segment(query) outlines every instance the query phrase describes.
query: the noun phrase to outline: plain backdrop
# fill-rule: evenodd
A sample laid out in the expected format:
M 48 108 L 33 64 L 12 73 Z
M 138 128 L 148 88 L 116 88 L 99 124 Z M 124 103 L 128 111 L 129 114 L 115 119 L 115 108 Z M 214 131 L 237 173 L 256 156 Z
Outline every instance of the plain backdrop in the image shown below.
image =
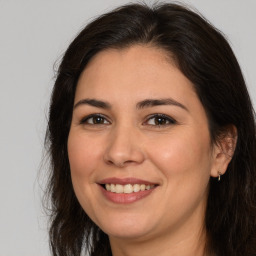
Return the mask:
M 49 100 L 54 80 L 54 63 L 60 59 L 67 46 L 82 27 L 98 15 L 119 5 L 130 2 L 123 0 L 95 0 L 91 1 L 83 0 L 0 0 L 0 137 L 0 162 L 1 166 L 0 185 L 0 256 L 46 256 L 50 255 L 48 247 L 47 226 L 47 218 L 44 213 L 41 204 L 42 188 L 46 171 L 45 167 L 41 168 L 41 176 L 38 175 L 43 152 L 43 146 Z M 256 0 L 189 0 L 185 2 L 197 8 L 211 22 L 226 34 L 241 65 L 250 92 L 255 106 L 256 100 L 256 74 L 255 70 L 256 62 L 256 21 L 255 14 Z M 144 1 L 149 4 L 154 1 Z

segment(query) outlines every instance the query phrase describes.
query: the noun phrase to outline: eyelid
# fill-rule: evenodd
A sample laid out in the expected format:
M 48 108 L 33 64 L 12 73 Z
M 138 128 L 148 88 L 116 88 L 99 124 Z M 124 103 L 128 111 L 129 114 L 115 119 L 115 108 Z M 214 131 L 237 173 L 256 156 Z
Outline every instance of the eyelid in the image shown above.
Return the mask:
M 163 126 L 167 126 L 172 125 L 177 123 L 177 121 L 173 118 L 168 115 L 159 113 L 157 113 L 149 115 L 143 123 L 143 125 L 147 125 L 145 124 L 151 119 L 159 117 L 162 118 L 166 119 L 169 123 L 168 124 L 160 125 L 151 125 L 149 126 L 154 126 L 158 127 Z
M 90 114 L 84 117 L 80 120 L 80 124 L 86 124 L 90 125 L 91 124 L 85 122 L 87 121 L 91 118 L 96 117 L 100 117 L 104 119 L 109 123 L 107 124 L 111 124 L 111 121 L 110 123 L 109 118 L 102 114 L 98 113 L 93 113 L 95 114 Z M 101 125 L 99 124 L 93 124 L 96 125 Z M 91 125 L 93 125 L 92 123 Z

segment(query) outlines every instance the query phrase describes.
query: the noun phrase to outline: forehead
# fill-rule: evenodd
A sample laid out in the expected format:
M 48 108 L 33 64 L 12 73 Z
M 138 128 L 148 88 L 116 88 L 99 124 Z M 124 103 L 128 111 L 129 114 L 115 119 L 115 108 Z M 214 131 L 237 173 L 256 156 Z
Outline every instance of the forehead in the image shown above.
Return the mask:
M 163 91 L 175 89 L 175 85 L 187 84 L 184 86 L 178 86 L 177 91 L 181 93 L 184 88 L 194 92 L 194 86 L 180 71 L 175 64 L 169 53 L 161 49 L 155 47 L 142 45 L 136 45 L 122 49 L 108 49 L 101 52 L 94 56 L 83 71 L 78 81 L 77 91 L 76 95 L 80 94 L 83 91 L 87 93 L 97 93 L 97 91 L 105 92 L 113 90 L 128 90 L 127 93 L 137 92 L 145 90 L 149 93 L 161 92 L 166 93 Z
M 164 65 L 165 66 L 175 66 L 174 62 L 171 58 L 170 54 L 162 49 L 154 47 L 150 45 L 135 45 L 127 47 L 120 49 L 112 48 L 104 50 L 95 55 L 89 62 L 82 73 L 88 74 L 90 72 L 97 72 L 107 70 L 105 71 L 113 73 L 116 71 L 131 71 L 131 68 L 137 69 L 138 67 L 140 72 L 144 71 L 148 71 L 157 67 L 157 66 L 161 66 L 162 69 Z M 136 72 L 131 75 L 137 74 Z M 154 65 L 151 64 L 154 63 Z

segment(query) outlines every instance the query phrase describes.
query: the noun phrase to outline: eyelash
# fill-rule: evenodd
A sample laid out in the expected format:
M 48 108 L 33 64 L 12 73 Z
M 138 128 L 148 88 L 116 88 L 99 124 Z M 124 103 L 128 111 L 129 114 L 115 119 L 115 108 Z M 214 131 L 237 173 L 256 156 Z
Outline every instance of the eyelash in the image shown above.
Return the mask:
M 110 125 L 110 123 L 104 115 L 100 114 L 91 114 L 91 115 L 84 117 L 80 122 L 80 124 L 95 125 L 103 125 L 107 124 L 105 122 L 106 120 L 108 125 L 109 123 Z M 93 118 L 100 118 L 105 121 L 104 122 L 104 123 L 89 123 L 88 120 L 92 119 L 93 122 Z
M 168 123 L 160 124 L 147 124 L 153 127 L 158 127 L 156 128 L 163 127 L 164 127 L 178 123 L 175 121 L 177 120 L 175 120 L 169 116 L 168 116 L 164 114 L 151 114 L 153 115 L 149 116 L 143 124 L 143 125 L 150 120 L 151 120 L 155 119 L 155 123 L 158 117 L 158 122 L 160 118 L 161 119 L 165 121 L 166 122 Z
M 150 126 L 159 128 L 160 127 L 164 127 L 178 123 L 174 119 L 164 114 L 151 114 L 143 123 L 143 125 L 148 125 Z M 80 122 L 80 124 L 91 125 L 108 125 L 112 123 L 103 115 L 101 114 L 91 114 L 91 115 L 84 117 Z M 166 123 L 160 124 L 156 124 L 156 120 L 157 120 L 161 122 L 160 120 L 164 121 Z M 147 124 L 148 121 L 155 119 L 154 124 Z M 104 122 L 102 123 L 94 123 L 94 120 L 95 122 L 98 117 L 99 119 L 97 120 L 102 121 Z M 91 118 L 92 119 L 90 123 L 88 122 Z

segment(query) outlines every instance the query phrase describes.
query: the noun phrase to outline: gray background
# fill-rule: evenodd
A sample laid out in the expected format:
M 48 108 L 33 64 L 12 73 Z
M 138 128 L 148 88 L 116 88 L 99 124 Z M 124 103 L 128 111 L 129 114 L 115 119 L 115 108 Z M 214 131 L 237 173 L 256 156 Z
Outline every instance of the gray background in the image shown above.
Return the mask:
M 70 1 L 64 0 L 0 0 L 0 128 L 0 153 L 1 159 L 0 194 L 0 256 L 36 256 L 49 255 L 47 232 L 47 219 L 42 209 L 41 202 L 42 191 L 40 187 L 43 186 L 46 168 L 41 168 L 41 175 L 38 177 L 43 151 L 43 144 L 50 93 L 54 80 L 53 63 L 58 60 L 72 39 L 82 27 L 94 17 L 119 5 L 130 1 L 104 0 L 95 0 L 91 1 L 81 0 Z M 255 106 L 256 100 L 256 74 L 255 70 L 256 62 L 256 21 L 255 14 L 256 0 L 192 0 L 186 2 L 194 6 L 209 19 L 212 23 L 226 34 L 240 63 Z M 154 1 L 144 1 L 149 3 Z

